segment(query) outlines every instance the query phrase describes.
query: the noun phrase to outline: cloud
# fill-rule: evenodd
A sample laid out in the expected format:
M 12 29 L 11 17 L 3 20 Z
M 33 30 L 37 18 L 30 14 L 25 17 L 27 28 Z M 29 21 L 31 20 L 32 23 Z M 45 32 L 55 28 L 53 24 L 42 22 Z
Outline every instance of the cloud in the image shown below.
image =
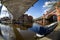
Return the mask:
M 42 6 L 45 7 L 53 7 L 51 6 L 57 2 L 55 1 L 51 1 L 53 2 L 47 1 L 49 2 L 44 2 L 46 3 Z
M 47 13 L 45 12 L 51 9 L 52 8 L 49 8 L 45 10 L 44 9 L 44 13 Z
M 47 5 L 51 2 L 44 2 L 46 3 L 42 6 L 44 7 L 49 6 Z
M 46 11 L 50 10 L 56 2 L 57 1 L 47 1 L 49 2 L 44 2 L 46 3 L 42 6 L 46 8 L 46 10 L 44 10 L 44 13 L 46 13 Z

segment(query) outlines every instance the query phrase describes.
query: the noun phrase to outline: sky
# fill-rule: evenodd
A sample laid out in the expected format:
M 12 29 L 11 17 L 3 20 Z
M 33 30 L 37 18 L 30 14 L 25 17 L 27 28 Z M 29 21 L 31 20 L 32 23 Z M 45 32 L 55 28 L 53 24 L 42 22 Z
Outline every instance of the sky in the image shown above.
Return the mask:
M 8 11 L 6 7 L 3 5 L 1 9 L 1 11 L 0 18 L 7 17 L 9 17 Z
M 27 10 L 25 14 L 27 14 L 33 16 L 34 19 L 42 16 L 46 10 L 48 8 L 44 7 L 49 5 L 46 4 L 51 3 L 51 2 L 47 2 L 50 0 L 38 0 L 34 5 L 33 7 L 32 5 L 32 7 L 28 9 L 28 12 Z M 53 0 L 54 1 L 56 0 Z M 53 3 L 54 2 L 52 2 L 52 3 Z M 50 4 L 50 6 L 51 6 L 51 5 Z M 52 0 L 51 0 L 51 1 L 52 1 Z
M 46 8 L 43 7 L 44 3 L 49 0 L 45 0 L 41 1 L 43 0 L 39 0 L 30 8 L 29 8 L 28 12 L 27 10 L 25 14 L 26 14 L 30 15 L 34 17 L 34 19 L 39 17 L 43 15 L 44 11 Z

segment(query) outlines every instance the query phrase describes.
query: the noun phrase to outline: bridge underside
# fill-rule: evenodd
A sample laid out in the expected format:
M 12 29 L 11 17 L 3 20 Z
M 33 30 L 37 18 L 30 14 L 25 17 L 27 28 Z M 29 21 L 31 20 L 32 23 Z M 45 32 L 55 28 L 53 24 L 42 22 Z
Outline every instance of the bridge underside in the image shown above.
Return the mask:
M 3 0 L 2 2 L 12 14 L 14 18 L 15 19 L 16 19 L 21 15 L 25 13 L 32 5 L 33 7 L 33 4 L 38 0 Z

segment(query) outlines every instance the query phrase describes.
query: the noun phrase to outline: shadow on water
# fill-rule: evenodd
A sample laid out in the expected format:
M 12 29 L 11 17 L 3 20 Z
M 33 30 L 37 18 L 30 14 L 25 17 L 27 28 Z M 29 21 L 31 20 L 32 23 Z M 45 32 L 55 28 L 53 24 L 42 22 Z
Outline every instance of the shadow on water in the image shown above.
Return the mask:
M 54 31 L 50 34 L 47 36 L 46 37 L 53 40 L 60 40 L 60 29 L 56 31 Z
M 13 29 L 14 27 L 14 31 L 16 36 L 16 40 L 35 40 L 34 37 L 35 33 L 31 31 L 30 31 L 27 29 L 32 27 L 29 26 L 29 27 L 17 25 L 17 24 L 12 25 L 14 26 Z M 19 32 L 18 30 L 17 32 L 16 28 L 20 28 Z M 15 28 L 15 26 L 16 26 L 16 27 Z

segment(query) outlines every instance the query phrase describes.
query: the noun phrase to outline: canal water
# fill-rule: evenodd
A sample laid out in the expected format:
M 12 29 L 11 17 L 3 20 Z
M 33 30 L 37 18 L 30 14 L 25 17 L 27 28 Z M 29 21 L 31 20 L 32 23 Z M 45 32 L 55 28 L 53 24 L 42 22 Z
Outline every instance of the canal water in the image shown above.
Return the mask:
M 0 35 L 4 38 L 2 39 L 9 40 L 36 40 L 34 37 L 36 34 L 37 33 L 42 35 L 46 32 L 47 28 L 45 28 L 40 25 L 36 23 L 33 23 L 32 27 L 20 26 L 22 25 L 14 24 L 1 24 L 0 22 L 0 26 L 1 34 L 3 35 Z M 42 31 L 42 29 L 43 29 L 43 30 Z
M 1 24 L 0 22 L 0 27 L 2 35 L 5 40 L 15 40 L 13 39 L 20 40 L 18 39 L 23 40 L 30 40 L 28 39 L 32 40 L 36 40 L 34 38 L 35 35 L 39 30 L 40 25 L 36 24 L 38 23 L 33 23 L 32 27 L 28 27 L 28 28 L 15 24 Z M 17 38 L 16 39 L 16 37 L 17 37 Z

